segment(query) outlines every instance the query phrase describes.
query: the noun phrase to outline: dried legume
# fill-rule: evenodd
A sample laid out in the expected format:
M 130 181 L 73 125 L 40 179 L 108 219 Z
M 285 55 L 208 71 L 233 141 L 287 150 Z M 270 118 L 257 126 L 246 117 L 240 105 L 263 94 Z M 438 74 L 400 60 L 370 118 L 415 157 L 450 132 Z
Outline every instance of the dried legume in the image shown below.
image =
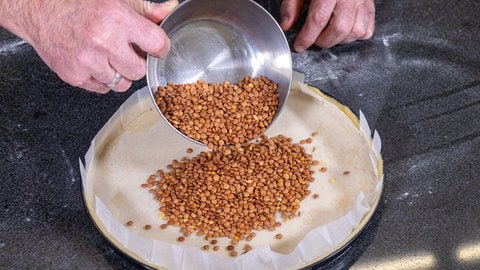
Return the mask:
M 167 172 L 158 169 L 158 177 L 151 183 L 154 199 L 161 204 L 160 215 L 166 219 L 167 224 L 179 227 L 182 234 L 188 236 L 195 231 L 200 232 L 204 235 L 206 240 L 221 237 L 227 237 L 232 239 L 231 244 L 237 244 L 239 240 L 251 240 L 255 235 L 254 230 L 274 230 L 282 224 L 275 218 L 278 212 L 284 220 L 296 217 L 301 202 L 310 192 L 308 188 L 309 182 L 313 181 L 312 158 L 300 144 L 292 143 L 291 139 L 281 135 L 270 138 L 262 135 L 258 142 L 250 143 L 243 146 L 225 146 L 218 150 L 201 152 L 196 156 L 178 161 L 172 161 Z
M 249 141 L 256 138 L 265 131 L 276 113 L 278 102 L 277 84 L 266 77 L 244 77 L 236 85 L 229 82 L 219 83 L 207 83 L 200 80 L 194 83 L 182 84 L 169 83 L 165 86 L 159 86 L 155 96 L 156 103 L 167 120 L 180 131 L 192 139 L 202 142 L 210 148 L 214 148 L 225 145 L 232 145 Z

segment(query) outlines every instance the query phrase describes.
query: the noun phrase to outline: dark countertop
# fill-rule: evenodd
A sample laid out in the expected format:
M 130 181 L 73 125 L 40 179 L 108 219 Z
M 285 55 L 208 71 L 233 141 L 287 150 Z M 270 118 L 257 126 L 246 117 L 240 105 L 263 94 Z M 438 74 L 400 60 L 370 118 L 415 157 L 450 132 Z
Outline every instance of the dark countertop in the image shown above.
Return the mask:
M 351 108 L 354 112 L 363 111 L 372 127 L 378 130 L 382 138 L 385 178 L 385 190 L 378 209 L 364 231 L 341 253 L 318 266 L 319 269 L 403 269 L 398 265 L 422 267 L 426 269 L 480 269 L 480 263 L 480 44 L 480 2 L 473 0 L 458 1 L 446 0 L 406 1 L 377 1 L 376 31 L 372 40 L 326 49 L 312 49 L 302 54 L 293 53 L 294 69 L 306 74 L 306 82 L 323 90 Z M 82 202 L 79 163 L 95 134 L 133 91 L 100 95 L 73 88 L 60 81 L 40 60 L 29 46 L 1 29 L 0 39 L 0 269 L 133 269 L 141 268 L 113 249 L 91 222 Z M 278 4 L 264 4 L 277 17 Z M 147 81 L 141 79 L 131 90 L 143 87 Z

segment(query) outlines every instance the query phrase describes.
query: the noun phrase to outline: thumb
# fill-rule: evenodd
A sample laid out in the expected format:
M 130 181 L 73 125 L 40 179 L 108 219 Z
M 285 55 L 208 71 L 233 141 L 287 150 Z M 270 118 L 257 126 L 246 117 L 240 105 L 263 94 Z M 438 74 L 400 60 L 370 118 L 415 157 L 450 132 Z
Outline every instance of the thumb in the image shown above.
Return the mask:
M 141 15 L 153 22 L 157 24 L 161 22 L 179 3 L 177 0 L 170 0 L 160 3 L 156 3 L 148 1 L 142 0 L 131 0 L 132 5 L 137 12 Z

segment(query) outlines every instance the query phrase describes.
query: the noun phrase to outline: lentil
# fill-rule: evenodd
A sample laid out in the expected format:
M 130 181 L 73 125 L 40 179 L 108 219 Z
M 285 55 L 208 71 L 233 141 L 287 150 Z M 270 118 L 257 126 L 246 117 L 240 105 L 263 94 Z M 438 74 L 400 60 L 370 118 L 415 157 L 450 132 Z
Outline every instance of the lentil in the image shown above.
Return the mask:
M 167 120 L 176 128 L 187 136 L 203 143 L 210 148 L 216 148 L 223 145 L 232 145 L 238 143 L 243 143 L 258 138 L 259 134 L 263 133 L 274 117 L 278 106 L 277 84 L 266 77 L 262 76 L 253 78 L 245 77 L 236 84 L 232 84 L 228 81 L 223 83 L 207 83 L 200 80 L 194 83 L 182 84 L 169 83 L 165 86 L 159 86 L 155 96 L 155 102 Z
M 128 223 L 127 221 L 125 225 L 127 226 L 131 226 L 135 223 L 131 220 L 128 221 Z
M 277 239 L 282 239 L 283 237 L 283 235 L 281 234 L 276 234 L 275 237 Z
M 150 225 L 145 225 L 144 228 L 145 230 L 149 230 L 153 227 Z
M 178 161 L 174 161 L 168 166 L 169 172 L 158 170 L 151 189 L 154 195 L 154 199 L 160 203 L 160 216 L 166 220 L 167 224 L 179 227 L 185 237 L 196 231 L 205 235 L 205 240 L 209 241 L 213 238 L 226 237 L 232 239 L 231 243 L 237 244 L 240 239 L 251 240 L 255 235 L 254 230 L 273 230 L 282 224 L 275 219 L 278 212 L 284 220 L 296 217 L 301 202 L 310 192 L 308 188 L 309 182 L 313 181 L 312 158 L 300 144 L 293 143 L 291 139 L 281 135 L 270 138 L 262 135 L 258 141 L 241 146 L 225 146 L 217 150 L 201 152 L 196 156 Z

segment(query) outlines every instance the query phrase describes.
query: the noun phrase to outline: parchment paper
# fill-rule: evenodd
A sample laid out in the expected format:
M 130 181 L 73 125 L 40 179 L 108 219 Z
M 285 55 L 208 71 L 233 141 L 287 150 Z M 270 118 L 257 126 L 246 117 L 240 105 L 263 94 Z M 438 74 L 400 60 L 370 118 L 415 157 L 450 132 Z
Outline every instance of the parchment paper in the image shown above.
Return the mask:
M 363 114 L 359 112 L 359 119 L 346 107 L 303 83 L 302 74 L 295 74 L 295 78 L 285 110 L 265 133 L 269 136 L 281 134 L 291 137 L 296 143 L 311 136 L 314 143 L 303 145 L 320 163 L 315 169 L 315 180 L 310 186 L 311 194 L 318 194 L 319 198 L 308 197 L 301 203 L 300 216 L 283 223 L 276 231 L 260 231 L 249 244 L 255 248 L 251 251 L 235 258 L 229 257 L 226 250 L 204 251 L 200 247 L 209 243 L 194 234 L 181 243 L 175 240 L 181 235 L 178 229 L 171 226 L 163 230 L 158 226 L 166 222 L 158 216 L 159 205 L 147 190 L 139 186 L 158 169 L 163 169 L 174 159 L 195 155 L 207 148 L 186 140 L 169 127 L 158 114 L 146 88 L 136 91 L 118 110 L 93 139 L 91 146 L 85 156 L 85 165 L 80 162 L 85 199 L 87 208 L 99 230 L 118 248 L 136 260 L 151 267 L 163 269 L 292 269 L 304 266 L 327 257 L 347 243 L 359 232 L 374 212 L 383 188 L 383 175 L 380 138 L 377 132 L 372 133 Z M 219 246 L 224 247 L 229 243 L 227 239 L 219 239 Z M 280 233 L 284 236 L 281 240 L 275 239 L 274 235 Z M 130 219 L 135 225 L 128 227 L 124 225 Z M 328 167 L 328 172 L 320 172 L 320 167 Z M 143 229 L 146 224 L 153 226 L 150 230 Z M 186 153 L 187 147 L 195 151 L 191 154 Z M 318 136 L 312 137 L 312 132 L 318 132 Z M 238 249 L 245 243 L 240 242 Z

